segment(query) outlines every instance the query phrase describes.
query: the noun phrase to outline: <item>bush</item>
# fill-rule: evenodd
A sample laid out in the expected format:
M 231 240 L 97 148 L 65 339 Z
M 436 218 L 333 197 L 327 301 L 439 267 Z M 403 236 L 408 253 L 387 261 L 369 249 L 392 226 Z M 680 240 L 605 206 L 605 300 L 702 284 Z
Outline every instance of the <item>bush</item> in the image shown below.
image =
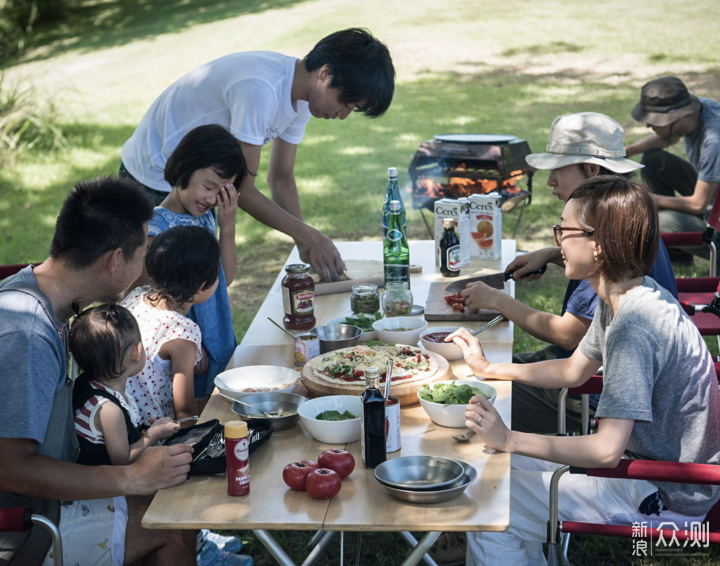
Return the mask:
M 31 33 L 34 25 L 38 23 L 52 22 L 64 18 L 72 0 L 0 0 L 0 64 L 9 59 L 23 48 L 25 35 Z
M 60 127 L 55 124 L 56 111 L 53 105 L 49 103 L 43 105 L 36 102 L 31 89 L 8 84 L 0 73 L 0 147 L 7 151 L 0 151 L 0 155 L 10 156 L 23 149 L 43 149 L 47 150 L 67 147 L 67 141 Z

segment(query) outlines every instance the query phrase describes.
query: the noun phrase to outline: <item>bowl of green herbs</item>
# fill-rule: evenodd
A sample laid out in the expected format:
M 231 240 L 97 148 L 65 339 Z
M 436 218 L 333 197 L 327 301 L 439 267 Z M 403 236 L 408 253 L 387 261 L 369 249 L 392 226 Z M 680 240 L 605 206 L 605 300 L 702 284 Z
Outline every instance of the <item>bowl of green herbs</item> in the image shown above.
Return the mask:
M 332 395 L 308 400 L 297 409 L 301 421 L 306 430 L 318 441 L 327 444 L 346 444 L 360 439 L 361 432 L 360 423 L 360 415 L 362 408 L 360 396 L 350 395 Z
M 357 314 L 347 314 L 347 315 L 335 318 L 327 322 L 327 324 L 348 324 L 359 327 L 363 332 L 358 340 L 361 342 L 366 342 L 377 338 L 376 332 L 372 325 L 375 321 L 383 318 L 382 313 L 378 311 L 374 315 L 361 313 Z
M 450 380 L 433 383 L 419 387 L 417 393 L 421 405 L 433 422 L 441 426 L 453 428 L 465 427 L 465 408 L 473 396 L 484 396 L 493 404 L 497 393 L 494 387 L 483 381 L 471 380 Z

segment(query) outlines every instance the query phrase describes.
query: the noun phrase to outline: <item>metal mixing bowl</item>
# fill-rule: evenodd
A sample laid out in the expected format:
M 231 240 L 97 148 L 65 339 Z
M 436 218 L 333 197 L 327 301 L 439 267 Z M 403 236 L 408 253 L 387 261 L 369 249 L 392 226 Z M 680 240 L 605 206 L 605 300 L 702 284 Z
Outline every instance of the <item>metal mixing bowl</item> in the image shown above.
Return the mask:
M 385 484 L 381 483 L 385 489 L 387 489 L 391 496 L 399 500 L 410 503 L 425 504 L 438 503 L 448 501 L 461 495 L 465 490 L 477 477 L 477 470 L 472 466 L 464 462 L 457 461 L 463 466 L 465 472 L 458 481 L 445 487 L 430 491 L 419 491 L 395 488 Z
M 334 350 L 353 346 L 357 345 L 363 330 L 356 326 L 347 324 L 330 324 L 323 326 L 317 327 L 309 331 L 310 333 L 318 336 L 320 340 L 320 352 L 323 353 Z
M 243 398 L 242 401 L 252 405 L 268 413 L 277 412 L 286 413 L 281 416 L 271 417 L 264 417 L 259 415 L 251 408 L 236 402 L 232 404 L 231 410 L 243 419 L 258 418 L 267 418 L 272 424 L 274 431 L 279 431 L 292 427 L 299 421 L 298 406 L 307 401 L 306 398 L 300 395 L 288 393 L 269 392 L 264 393 L 249 395 Z
M 377 481 L 387 486 L 405 490 L 420 491 L 435 490 L 457 482 L 465 472 L 464 468 L 459 462 L 447 458 L 428 456 L 409 456 L 397 458 L 384 462 L 377 467 L 374 474 Z

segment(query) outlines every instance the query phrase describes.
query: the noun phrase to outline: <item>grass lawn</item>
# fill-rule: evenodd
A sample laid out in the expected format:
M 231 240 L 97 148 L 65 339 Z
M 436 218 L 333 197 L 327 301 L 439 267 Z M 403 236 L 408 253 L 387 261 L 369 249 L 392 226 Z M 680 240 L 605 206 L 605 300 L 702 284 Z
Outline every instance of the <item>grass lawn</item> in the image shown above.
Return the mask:
M 588 110 L 610 114 L 624 125 L 628 142 L 650 132 L 632 120 L 630 113 L 646 80 L 669 73 L 682 77 L 694 94 L 720 99 L 720 36 L 716 31 L 720 10 L 717 0 L 655 0 L 588 2 L 581 0 L 509 0 L 499 3 L 459 0 L 445 4 L 429 0 L 352 2 L 348 0 L 198 1 L 97 0 L 81 2 L 64 23 L 37 29 L 28 41 L 28 51 L 4 68 L 5 81 L 30 87 L 39 106 L 52 101 L 56 120 L 65 132 L 69 147 L 54 151 L 24 151 L 12 158 L 0 154 L 0 264 L 43 260 L 46 255 L 57 211 L 68 189 L 81 178 L 117 172 L 120 148 L 156 96 L 175 79 L 200 64 L 230 52 L 264 48 L 302 57 L 318 39 L 335 30 L 352 26 L 366 26 L 390 47 L 397 71 L 396 96 L 387 115 L 373 121 L 354 115 L 344 122 L 311 120 L 297 155 L 296 175 L 306 220 L 335 239 L 378 240 L 387 166 L 398 166 L 401 186 L 409 187 L 408 166 L 420 142 L 440 133 L 508 133 L 527 139 L 534 152 L 544 151 L 551 121 L 560 114 Z M 240 211 L 237 222 L 238 269 L 230 292 L 236 333 L 240 341 L 291 247 L 290 238 L 267 229 Z M 535 174 L 533 205 L 527 209 L 517 235 L 519 249 L 528 250 L 554 244 L 550 227 L 557 222 L 562 207 L 546 187 L 547 173 Z M 516 285 L 518 298 L 540 309 L 559 312 L 566 284 L 561 271 L 553 266 L 540 282 Z M 572 545 L 576 564 L 631 564 L 631 546 L 621 541 L 581 539 Z M 398 564 L 405 547 L 396 537 L 366 535 L 362 547 L 369 552 L 362 564 Z M 418 211 L 408 212 L 408 231 L 411 238 L 428 237 Z M 258 565 L 273 563 L 260 544 L 247 534 L 248 546 Z M 540 344 L 518 329 L 515 338 L 515 351 L 535 350 Z M 662 564 L 720 564 L 716 555 L 711 562 L 683 558 Z M 708 263 L 698 260 L 683 275 L 704 273 Z M 336 547 L 321 564 L 338 564 Z M 286 535 L 299 550 L 305 535 Z M 510 214 L 504 224 L 507 238 L 516 218 Z M 267 166 L 266 155 L 259 176 L 261 190 Z M 354 535 L 347 535 L 346 550 L 354 545 Z

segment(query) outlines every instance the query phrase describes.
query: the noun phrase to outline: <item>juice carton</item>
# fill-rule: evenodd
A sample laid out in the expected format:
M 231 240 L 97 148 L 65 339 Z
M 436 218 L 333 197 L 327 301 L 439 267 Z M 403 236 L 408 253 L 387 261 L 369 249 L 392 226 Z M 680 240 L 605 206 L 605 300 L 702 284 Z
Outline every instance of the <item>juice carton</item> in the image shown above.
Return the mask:
M 468 265 L 470 261 L 470 246 L 473 245 L 470 234 L 470 225 L 468 212 L 469 208 L 468 198 L 462 198 L 457 200 L 448 198 L 435 201 L 434 206 L 434 236 L 435 244 L 436 266 L 440 267 L 440 257 L 439 244 L 443 233 L 442 218 L 453 218 L 455 221 L 455 230 L 460 242 L 460 266 Z
M 471 242 L 470 249 L 471 259 L 496 260 L 501 259 L 502 247 L 502 222 L 501 199 L 499 193 L 493 192 L 485 195 L 476 194 L 469 196 L 469 218 Z

